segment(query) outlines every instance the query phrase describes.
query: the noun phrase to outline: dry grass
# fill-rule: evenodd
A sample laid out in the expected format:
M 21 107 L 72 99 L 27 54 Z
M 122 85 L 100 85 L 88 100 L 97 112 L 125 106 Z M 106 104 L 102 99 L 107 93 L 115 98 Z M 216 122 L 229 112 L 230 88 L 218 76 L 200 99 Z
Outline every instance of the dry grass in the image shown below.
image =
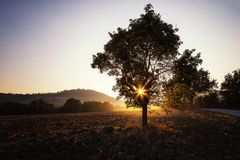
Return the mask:
M 79 159 L 135 159 L 193 159 L 240 159 L 240 140 L 239 136 L 240 130 L 240 118 L 231 116 L 203 111 L 189 111 L 183 112 L 173 111 L 167 114 L 160 111 L 149 113 L 149 128 L 148 132 L 142 132 L 140 125 L 141 111 L 133 111 L 131 112 L 96 113 L 76 114 L 35 115 L 29 116 L 8 116 L 0 117 L 0 155 L 1 159 Z

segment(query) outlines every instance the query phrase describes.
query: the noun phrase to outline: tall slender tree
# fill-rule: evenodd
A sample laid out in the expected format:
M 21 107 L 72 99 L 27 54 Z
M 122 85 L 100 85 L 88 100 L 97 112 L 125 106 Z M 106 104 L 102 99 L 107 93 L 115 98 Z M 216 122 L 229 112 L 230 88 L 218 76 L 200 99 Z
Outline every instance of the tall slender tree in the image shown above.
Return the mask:
M 156 14 L 153 9 L 151 4 L 147 4 L 144 9 L 145 13 L 140 15 L 140 18 L 130 20 L 130 24 L 126 29 L 118 28 L 117 31 L 109 34 L 111 38 L 108 43 L 104 47 L 104 52 L 93 55 L 93 60 L 92 67 L 100 69 L 100 72 L 107 72 L 109 76 L 114 76 L 116 79 L 116 83 L 113 87 L 113 90 L 119 92 L 118 98 L 123 98 L 128 106 L 136 106 L 142 108 L 142 127 L 143 129 L 147 128 L 147 108 L 149 104 L 154 104 L 160 101 L 161 88 L 162 82 L 166 74 L 171 68 L 174 61 L 178 53 L 178 49 L 181 42 L 179 37 L 176 33 L 178 29 L 167 23 L 162 20 L 159 14 Z

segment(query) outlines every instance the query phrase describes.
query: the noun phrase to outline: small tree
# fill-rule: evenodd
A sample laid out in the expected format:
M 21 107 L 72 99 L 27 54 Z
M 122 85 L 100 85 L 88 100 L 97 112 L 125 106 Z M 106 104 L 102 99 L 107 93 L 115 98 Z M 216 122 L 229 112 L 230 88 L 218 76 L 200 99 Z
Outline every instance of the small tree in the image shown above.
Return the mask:
M 160 15 L 155 13 L 150 3 L 144 9 L 145 13 L 138 18 L 130 21 L 128 28 L 124 29 L 118 27 L 117 32 L 109 33 L 111 39 L 104 47 L 104 52 L 93 56 L 93 60 L 92 67 L 100 69 L 100 72 L 107 72 L 109 76 L 115 76 L 116 80 L 116 83 L 112 90 L 120 92 L 118 98 L 124 98 L 127 106 L 136 106 L 142 108 L 142 127 L 143 129 L 147 128 L 147 105 L 152 104 L 159 103 L 160 97 L 162 80 L 164 79 L 164 75 L 170 70 L 173 61 L 178 53 L 178 49 L 181 42 L 179 36 L 176 35 L 177 29 L 174 29 L 173 26 L 161 20 Z
M 221 84 L 221 88 L 220 92 L 222 96 L 223 99 L 222 100 L 223 105 L 226 106 L 236 108 L 240 108 L 240 69 L 236 70 L 233 71 L 233 72 L 226 75 L 225 78 L 224 82 Z
M 173 107 L 179 108 L 180 106 L 183 107 L 187 106 L 186 99 L 188 100 L 188 103 L 190 107 L 194 107 L 194 99 L 197 93 L 201 93 L 203 92 L 210 91 L 215 85 L 216 87 L 216 81 L 214 80 L 210 80 L 209 72 L 204 70 L 203 68 L 198 69 L 198 66 L 202 63 L 202 59 L 200 59 L 200 54 L 199 52 L 196 56 L 192 56 L 195 50 L 194 49 L 192 50 L 185 50 L 181 56 L 174 63 L 173 72 L 173 76 L 168 82 L 165 86 L 166 95 L 165 97 L 171 92 L 173 93 L 172 96 L 167 99 L 167 101 L 172 101 Z M 176 102 L 178 102 L 178 105 L 176 105 Z M 180 88 L 176 86 L 181 86 Z

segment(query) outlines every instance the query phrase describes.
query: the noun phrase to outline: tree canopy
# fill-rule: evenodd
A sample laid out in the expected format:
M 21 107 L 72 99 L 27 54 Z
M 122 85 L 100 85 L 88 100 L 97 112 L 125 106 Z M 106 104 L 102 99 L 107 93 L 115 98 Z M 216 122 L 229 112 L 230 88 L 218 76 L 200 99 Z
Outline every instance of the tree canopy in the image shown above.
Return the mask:
M 222 103 L 227 107 L 236 108 L 240 108 L 240 69 L 236 69 L 238 70 L 235 70 L 231 73 L 227 73 L 229 74 L 225 75 L 225 79 L 223 83 L 221 85 L 221 90 L 220 92 L 222 96 Z
M 104 52 L 93 55 L 93 63 L 90 65 L 94 68 L 98 68 L 102 74 L 102 72 L 107 72 L 109 76 L 114 76 L 116 79 L 116 83 L 113 88 L 114 90 L 119 92 L 119 98 L 124 98 L 127 105 L 130 106 L 135 106 L 142 107 L 146 113 L 148 103 L 149 104 L 154 104 L 160 102 L 161 86 L 166 73 L 170 70 L 175 59 L 178 53 L 178 49 L 181 43 L 180 38 L 176 33 L 178 29 L 167 23 L 162 20 L 160 15 L 154 12 L 151 4 L 148 4 L 144 9 L 146 14 L 141 14 L 139 18 L 131 20 L 129 26 L 125 29 L 121 28 L 117 28 L 117 31 L 109 34 L 111 38 L 104 47 Z
M 185 50 L 181 56 L 174 62 L 173 73 L 173 77 L 169 80 L 165 86 L 166 93 L 165 96 L 167 99 L 168 105 L 170 105 L 177 108 L 182 108 L 186 107 L 193 106 L 194 97 L 195 97 L 197 93 L 201 93 L 204 92 L 209 91 L 214 87 L 216 86 L 216 81 L 210 79 L 210 75 L 208 71 L 206 71 L 202 68 L 198 69 L 199 65 L 201 65 L 202 61 L 200 57 L 200 53 L 197 53 L 196 56 L 193 56 L 195 49 L 191 50 Z

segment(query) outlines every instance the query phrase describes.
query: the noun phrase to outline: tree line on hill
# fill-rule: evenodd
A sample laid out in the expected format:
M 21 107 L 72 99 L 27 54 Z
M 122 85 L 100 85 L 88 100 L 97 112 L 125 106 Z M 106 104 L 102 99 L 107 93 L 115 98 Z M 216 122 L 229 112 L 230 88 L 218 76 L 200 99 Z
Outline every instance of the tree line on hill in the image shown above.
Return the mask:
M 47 103 L 44 99 L 34 100 L 29 104 L 28 105 L 19 103 L 11 102 L 7 102 L 0 105 L 0 115 L 12 115 L 31 114 L 42 114 L 61 113 L 68 113 L 87 112 L 108 112 L 113 111 L 113 105 L 108 102 L 107 102 L 88 101 L 81 103 L 81 101 L 73 98 L 70 98 L 65 102 L 63 106 L 57 108 L 52 104 Z
M 70 89 L 72 90 L 67 90 L 61 91 L 54 93 L 42 93 L 24 94 L 4 93 L 0 93 L 0 104 L 3 102 L 16 102 L 24 104 L 30 104 L 33 100 L 37 100 L 42 98 L 47 102 L 53 104 L 54 104 L 55 107 L 59 107 L 61 106 L 70 98 L 78 99 L 82 101 L 82 102 L 89 101 L 95 101 L 108 102 L 114 105 L 123 105 L 125 104 L 121 101 L 102 93 L 98 92 L 94 90 L 84 89 Z

